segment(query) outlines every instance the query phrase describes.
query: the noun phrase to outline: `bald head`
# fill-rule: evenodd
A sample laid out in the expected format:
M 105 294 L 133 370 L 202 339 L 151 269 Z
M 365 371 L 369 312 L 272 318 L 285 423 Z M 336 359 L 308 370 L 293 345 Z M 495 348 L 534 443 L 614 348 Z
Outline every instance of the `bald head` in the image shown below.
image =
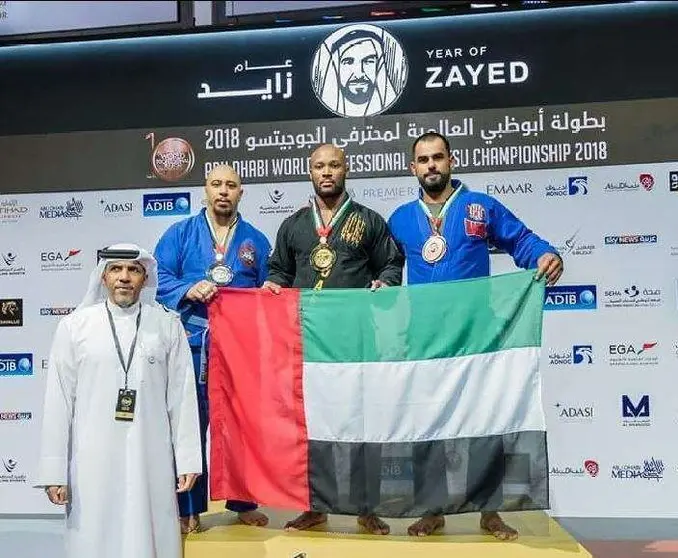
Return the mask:
M 211 170 L 206 179 L 205 189 L 208 213 L 213 220 L 220 224 L 227 224 L 237 212 L 239 202 L 243 193 L 240 177 L 232 167 L 228 165 L 219 165 Z
M 347 173 L 346 157 L 343 150 L 331 144 L 324 144 L 315 149 L 311 155 L 310 160 L 310 177 L 313 183 L 314 189 L 317 196 L 329 201 L 338 199 L 345 192 L 345 180 Z

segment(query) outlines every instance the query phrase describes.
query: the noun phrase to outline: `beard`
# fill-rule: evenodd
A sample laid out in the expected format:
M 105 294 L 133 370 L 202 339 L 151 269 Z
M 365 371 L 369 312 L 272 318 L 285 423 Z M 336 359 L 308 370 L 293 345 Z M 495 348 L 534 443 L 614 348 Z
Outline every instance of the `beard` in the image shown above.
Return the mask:
M 367 103 L 371 99 L 375 89 L 375 83 L 365 78 L 350 80 L 346 85 L 340 87 L 341 92 L 346 100 L 354 104 L 361 105 Z
M 419 176 L 417 177 L 421 187 L 422 187 L 427 194 L 437 194 L 445 190 L 450 181 L 451 173 L 440 173 L 438 174 L 430 174 L 423 176 Z
M 343 194 L 345 190 L 344 181 L 335 182 L 331 188 L 327 186 L 322 186 L 313 182 L 314 191 L 318 197 L 324 200 L 336 200 Z

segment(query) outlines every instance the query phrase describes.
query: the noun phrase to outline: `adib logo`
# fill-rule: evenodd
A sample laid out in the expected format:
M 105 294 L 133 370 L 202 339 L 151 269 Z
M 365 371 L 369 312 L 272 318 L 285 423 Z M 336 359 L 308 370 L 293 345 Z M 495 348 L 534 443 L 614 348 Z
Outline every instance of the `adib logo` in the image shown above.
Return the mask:
M 29 353 L 7 353 L 5 354 L 0 354 L 0 376 L 29 376 L 33 374 L 33 355 Z
M 595 310 L 597 307 L 596 285 L 573 285 L 571 286 L 562 286 L 546 287 L 544 309 L 547 310 Z
M 147 194 L 143 195 L 143 213 L 144 217 L 162 216 L 185 216 L 190 215 L 191 208 L 189 192 L 181 192 L 179 193 L 169 193 Z

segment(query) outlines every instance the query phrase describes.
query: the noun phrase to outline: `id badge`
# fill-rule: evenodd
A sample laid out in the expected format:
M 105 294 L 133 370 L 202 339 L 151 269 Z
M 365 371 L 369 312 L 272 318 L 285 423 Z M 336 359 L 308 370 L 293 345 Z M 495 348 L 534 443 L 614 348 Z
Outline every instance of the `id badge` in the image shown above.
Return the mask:
M 136 401 L 136 390 L 130 389 L 119 389 L 115 413 L 115 420 L 123 421 L 127 421 L 129 422 L 134 420 L 134 413 Z

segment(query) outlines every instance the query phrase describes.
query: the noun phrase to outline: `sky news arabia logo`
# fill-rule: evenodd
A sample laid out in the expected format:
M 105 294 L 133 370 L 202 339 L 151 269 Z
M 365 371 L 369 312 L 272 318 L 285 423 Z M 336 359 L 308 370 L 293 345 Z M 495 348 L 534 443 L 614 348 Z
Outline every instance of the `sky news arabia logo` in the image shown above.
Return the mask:
M 260 205 L 259 212 L 260 215 L 288 215 L 294 213 L 295 208 L 293 204 L 289 203 L 286 203 L 286 193 L 283 189 L 275 188 L 267 191 L 267 196 L 269 203 L 264 203 Z
M 12 250 L 0 252 L 0 277 L 24 276 L 26 273 L 25 267 L 21 263 L 15 251 Z
M 81 252 L 81 249 L 70 249 L 63 251 L 57 251 L 41 252 L 40 256 L 41 264 L 41 270 L 50 272 L 55 271 L 76 271 L 82 269 L 82 264 L 80 256 Z
M 41 307 L 40 310 L 40 316 L 65 316 L 71 313 L 75 310 L 75 307 Z
M 562 245 L 558 246 L 558 251 L 562 257 L 571 256 L 587 256 L 592 255 L 596 247 L 594 244 L 583 242 L 579 237 L 579 229 L 574 234 L 567 238 Z
M 5 353 L 0 355 L 0 376 L 29 376 L 33 374 L 33 355 L 29 353 Z
M 678 171 L 673 171 L 669 172 L 669 191 L 672 192 L 678 192 Z
M 74 197 L 62 204 L 57 204 L 41 206 L 39 213 L 40 219 L 80 219 L 83 213 L 84 207 L 83 201 Z
M 29 212 L 28 207 L 20 204 L 18 199 L 4 198 L 0 200 L 0 225 L 3 224 L 16 223 Z
M 573 345 L 571 350 L 549 350 L 549 365 L 572 365 L 593 364 L 593 352 L 592 345 Z
M 595 310 L 597 307 L 596 285 L 573 285 L 571 286 L 558 286 L 546 287 L 545 296 L 544 310 Z
M 565 422 L 591 422 L 595 416 L 595 411 L 592 405 L 583 406 L 579 405 L 570 405 L 557 402 L 555 405 L 556 411 L 559 419 Z
M 6 457 L 2 459 L 2 467 L 0 470 L 0 483 L 26 483 L 26 474 L 21 473 L 21 470 L 18 463 L 15 459 Z
M 17 298 L 12 299 L 0 299 L 0 327 L 23 327 L 23 299 Z
M 570 176 L 565 184 L 557 185 L 546 185 L 545 192 L 546 197 L 566 197 L 573 196 L 588 195 L 588 176 Z
M 662 305 L 661 289 L 643 286 L 633 285 L 623 287 L 604 290 L 603 295 L 604 296 L 603 305 L 606 308 L 645 308 L 658 307 Z
M 604 243 L 607 245 L 621 245 L 644 244 L 656 244 L 658 241 L 658 235 L 654 234 L 627 234 L 625 235 L 609 235 L 604 237 Z
M 599 466 L 596 460 L 587 459 L 583 461 L 581 466 L 555 466 L 550 468 L 550 474 L 554 476 L 585 477 L 596 478 L 599 473 Z
M 636 399 L 632 398 L 628 395 L 622 395 L 621 399 L 622 425 L 628 427 L 651 426 L 651 421 L 650 396 L 645 394 Z
M 177 193 L 169 193 L 143 194 L 143 217 L 164 216 L 185 216 L 190 215 L 191 208 L 189 192 L 181 192 Z
M 659 364 L 659 358 L 655 350 L 658 343 L 654 341 L 638 343 L 621 342 L 609 344 L 608 350 L 609 366 L 647 366 Z
M 627 464 L 619 465 L 613 465 L 611 473 L 611 478 L 623 480 L 635 480 L 639 479 L 660 481 L 663 478 L 665 467 L 663 460 L 652 458 L 644 460 L 642 465 L 631 465 Z
M 32 412 L 26 411 L 0 411 L 0 421 L 28 421 L 32 420 Z

